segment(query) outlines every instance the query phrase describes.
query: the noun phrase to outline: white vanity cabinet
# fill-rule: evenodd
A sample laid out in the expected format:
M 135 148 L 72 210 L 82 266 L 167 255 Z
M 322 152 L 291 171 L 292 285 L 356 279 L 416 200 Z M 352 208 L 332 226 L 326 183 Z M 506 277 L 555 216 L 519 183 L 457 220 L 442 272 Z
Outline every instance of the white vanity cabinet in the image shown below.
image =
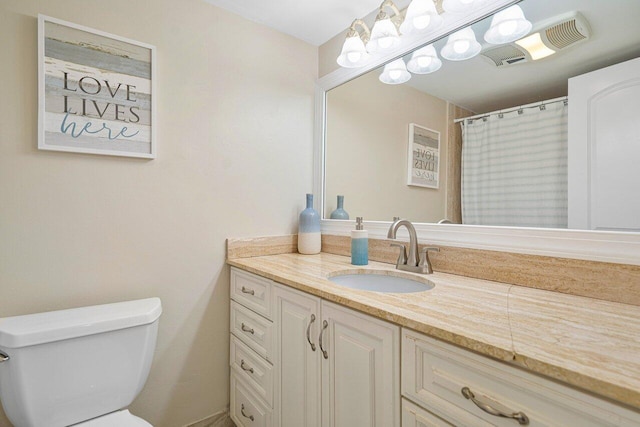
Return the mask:
M 270 309 L 265 312 L 267 318 L 252 311 L 238 301 L 247 298 L 247 291 L 254 290 L 245 283 L 244 293 L 240 283 L 249 277 L 266 286 L 268 281 L 232 267 L 231 338 L 231 417 L 238 426 L 319 427 L 400 427 L 400 328 L 395 325 L 273 282 L 265 293 L 271 293 Z M 250 301 L 265 297 L 257 291 Z M 272 384 L 268 374 L 269 366 L 273 369 Z M 250 328 L 254 333 L 246 332 Z
M 507 364 L 472 352 L 322 299 L 232 267 L 231 280 L 231 417 L 238 427 L 514 427 L 521 425 L 536 427 L 640 427 L 640 413 L 631 410 Z
M 272 319 L 272 293 L 273 281 L 236 269 L 232 269 L 230 288 L 231 297 L 230 314 L 230 364 L 231 368 L 230 381 L 230 416 L 237 427 L 271 427 L 273 416 L 274 348 L 274 325 Z
M 402 329 L 402 363 L 403 427 L 444 426 L 487 427 L 516 427 L 520 425 L 535 427 L 588 427 L 621 426 L 628 427 L 640 425 L 640 415 L 618 406 L 511 366 L 439 341 L 410 330 Z M 508 417 L 495 415 L 499 412 Z
M 274 289 L 274 323 L 276 327 L 276 376 L 274 418 L 278 427 L 400 427 L 399 380 L 399 327 L 372 317 L 281 285 L 275 284 Z

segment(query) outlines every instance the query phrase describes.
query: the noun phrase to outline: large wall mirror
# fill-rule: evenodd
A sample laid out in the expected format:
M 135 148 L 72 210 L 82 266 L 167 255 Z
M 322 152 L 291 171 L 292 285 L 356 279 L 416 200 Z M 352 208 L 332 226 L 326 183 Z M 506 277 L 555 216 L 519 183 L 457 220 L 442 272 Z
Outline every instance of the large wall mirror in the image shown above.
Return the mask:
M 518 3 L 533 27 L 529 34 L 540 33 L 562 46 L 549 56 L 537 60 L 520 44 L 493 45 L 485 42 L 483 36 L 490 26 L 491 16 L 471 25 L 482 48 L 480 55 L 464 61 L 442 60 L 441 68 L 430 74 L 411 74 L 409 80 L 401 84 L 384 84 L 379 77 L 384 70 L 381 66 L 327 91 L 325 95 L 323 218 L 328 220 L 337 206 L 337 196 L 344 196 L 344 208 L 353 220 L 357 215 L 373 221 L 391 221 L 393 217 L 404 217 L 416 223 L 437 223 L 442 220 L 456 224 L 545 228 L 552 229 L 585 228 L 571 225 L 568 206 L 567 137 L 568 79 L 640 56 L 640 31 L 635 30 L 640 12 L 640 0 L 524 0 Z M 498 142 L 489 147 L 477 148 L 477 141 L 486 137 Z M 439 57 L 447 38 L 443 37 L 432 43 Z M 401 57 L 406 64 L 412 59 L 412 51 Z M 629 231 L 634 227 L 612 227 L 608 230 Z M 489 167 L 503 162 L 502 170 Z M 638 199 L 639 193 L 621 196 Z M 491 124 L 499 131 L 488 129 Z

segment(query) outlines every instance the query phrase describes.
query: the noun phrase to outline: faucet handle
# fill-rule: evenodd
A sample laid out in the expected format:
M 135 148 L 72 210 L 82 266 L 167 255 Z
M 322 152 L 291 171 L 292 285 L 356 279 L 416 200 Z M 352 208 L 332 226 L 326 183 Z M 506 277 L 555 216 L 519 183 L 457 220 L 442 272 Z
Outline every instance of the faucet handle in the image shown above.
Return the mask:
M 426 267 L 425 270 L 426 270 L 426 274 L 432 274 L 433 272 L 432 266 L 427 252 L 432 251 L 439 252 L 440 250 L 439 248 L 435 247 L 425 247 L 420 250 L 420 253 L 419 266 Z
M 401 265 L 406 265 L 407 263 L 407 257 L 406 248 L 403 244 L 397 243 L 391 243 L 390 246 L 394 247 L 398 247 L 400 248 L 399 255 L 397 261 L 396 266 Z

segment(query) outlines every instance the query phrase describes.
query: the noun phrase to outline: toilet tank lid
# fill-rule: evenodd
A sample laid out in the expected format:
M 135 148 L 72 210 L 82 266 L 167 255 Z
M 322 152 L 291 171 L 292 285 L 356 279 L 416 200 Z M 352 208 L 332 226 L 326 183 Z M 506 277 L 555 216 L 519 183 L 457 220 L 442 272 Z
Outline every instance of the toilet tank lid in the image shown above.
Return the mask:
M 162 312 L 161 302 L 158 297 L 138 300 L 70 309 L 10 317 L 0 318 L 0 348 L 17 348 L 57 341 L 149 324 L 157 320 Z

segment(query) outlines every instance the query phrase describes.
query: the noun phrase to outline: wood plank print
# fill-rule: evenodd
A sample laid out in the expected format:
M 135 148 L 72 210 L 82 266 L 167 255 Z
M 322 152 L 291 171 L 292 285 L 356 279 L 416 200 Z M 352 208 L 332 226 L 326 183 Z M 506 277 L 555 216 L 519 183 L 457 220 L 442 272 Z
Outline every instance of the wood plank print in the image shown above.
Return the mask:
M 154 47 L 144 44 L 48 17 L 39 15 L 39 149 L 150 158 L 155 158 L 154 130 L 153 67 Z

